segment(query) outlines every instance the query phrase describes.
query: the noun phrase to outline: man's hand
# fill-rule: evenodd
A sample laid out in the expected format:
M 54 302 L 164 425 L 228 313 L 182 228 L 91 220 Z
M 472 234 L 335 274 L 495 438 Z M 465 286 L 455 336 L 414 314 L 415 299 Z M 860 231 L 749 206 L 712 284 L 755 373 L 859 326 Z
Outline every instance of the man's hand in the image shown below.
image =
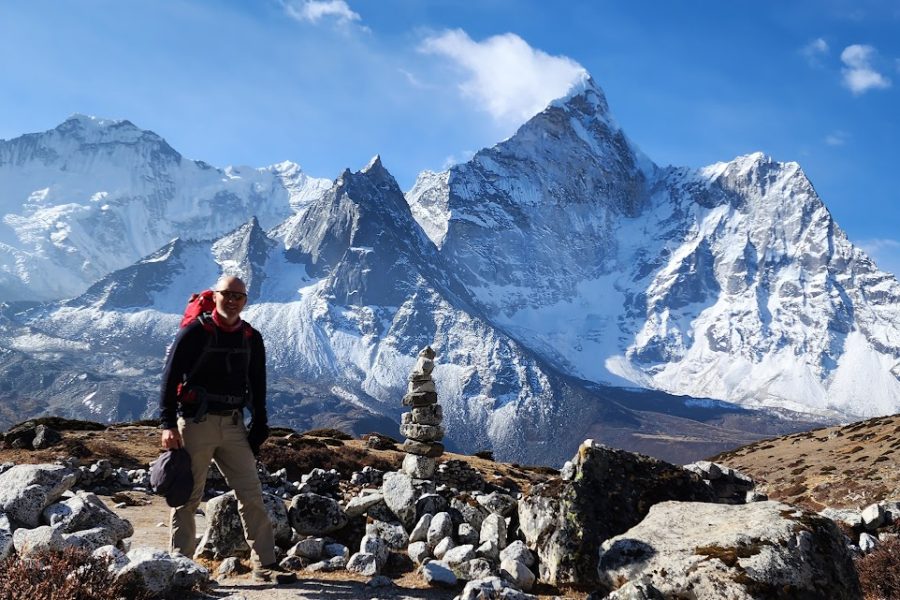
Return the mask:
M 251 423 L 251 424 L 248 434 L 248 442 L 252 451 L 255 456 L 259 456 L 260 449 L 262 445 L 269 436 L 269 430 L 267 426 L 268 425 Z
M 177 429 L 163 429 L 161 435 L 161 444 L 164 449 L 175 449 L 183 447 L 183 441 L 181 435 Z

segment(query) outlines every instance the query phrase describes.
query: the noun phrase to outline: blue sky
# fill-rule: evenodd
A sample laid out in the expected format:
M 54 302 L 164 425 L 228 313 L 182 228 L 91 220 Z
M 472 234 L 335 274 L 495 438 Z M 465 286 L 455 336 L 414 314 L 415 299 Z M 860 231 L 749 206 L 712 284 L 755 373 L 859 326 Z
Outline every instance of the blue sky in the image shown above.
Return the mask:
M 659 2 L 503 0 L 282 0 L 230 1 L 11 0 L 0 4 L 0 139 L 53 128 L 73 112 L 127 119 L 166 138 L 181 154 L 219 166 L 234 164 L 263 166 L 284 160 L 297 161 L 310 175 L 334 178 L 343 168 L 360 169 L 376 152 L 406 190 L 422 169 L 439 170 L 503 139 L 554 96 L 561 95 L 573 73 L 585 68 L 606 92 L 613 114 L 634 142 L 656 163 L 697 167 L 759 150 L 779 160 L 799 162 L 849 238 L 870 252 L 882 267 L 900 274 L 900 2 L 835 0 L 740 3 L 704 1 Z

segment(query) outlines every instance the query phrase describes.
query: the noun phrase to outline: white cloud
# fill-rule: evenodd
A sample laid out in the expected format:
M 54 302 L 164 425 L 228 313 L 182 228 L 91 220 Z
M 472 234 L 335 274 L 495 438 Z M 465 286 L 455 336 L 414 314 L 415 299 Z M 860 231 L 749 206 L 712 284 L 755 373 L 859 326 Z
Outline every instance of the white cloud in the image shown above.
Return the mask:
M 553 56 L 532 47 L 520 37 L 511 33 L 491 37 L 481 42 L 474 42 L 466 32 L 458 29 L 427 37 L 419 48 L 422 52 L 446 57 L 466 73 L 466 78 L 458 85 L 463 95 L 475 101 L 479 109 L 485 110 L 497 121 L 516 124 L 523 122 L 545 108 L 553 100 L 565 95 L 573 84 L 586 76 L 585 68 L 566 56 Z
M 360 15 L 352 10 L 345 0 L 284 0 L 283 5 L 288 15 L 295 19 L 315 24 L 325 19 L 334 19 L 338 24 L 342 25 L 361 20 Z
M 881 269 L 892 273 L 900 280 L 900 241 L 892 239 L 870 239 L 861 241 L 856 245 L 865 252 L 876 264 Z
M 442 166 L 442 170 L 449 170 L 452 166 L 466 162 L 474 158 L 475 152 L 470 150 L 464 150 L 457 154 L 452 154 L 446 157 Z
M 825 139 L 825 143 L 830 146 L 840 146 L 844 145 L 849 137 L 847 133 L 839 130 L 831 133 L 827 135 Z
M 884 89 L 890 87 L 891 81 L 873 68 L 872 61 L 877 53 L 872 46 L 855 44 L 845 48 L 840 57 L 845 66 L 842 70 L 844 85 L 856 96 L 872 89 Z
M 818 38 L 805 46 L 801 50 L 801 54 L 806 58 L 810 65 L 817 67 L 821 67 L 822 65 L 820 58 L 828 54 L 829 50 L 829 47 L 826 41 L 822 38 Z

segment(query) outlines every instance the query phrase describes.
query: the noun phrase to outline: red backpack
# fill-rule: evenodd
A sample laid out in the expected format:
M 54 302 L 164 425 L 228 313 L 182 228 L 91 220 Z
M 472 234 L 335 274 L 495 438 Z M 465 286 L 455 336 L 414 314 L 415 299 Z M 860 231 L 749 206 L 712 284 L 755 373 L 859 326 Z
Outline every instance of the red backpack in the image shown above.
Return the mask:
M 180 324 L 181 329 L 186 327 L 205 313 L 211 313 L 215 308 L 215 302 L 213 298 L 213 291 L 208 289 L 201 292 L 192 294 L 184 311 L 184 314 Z

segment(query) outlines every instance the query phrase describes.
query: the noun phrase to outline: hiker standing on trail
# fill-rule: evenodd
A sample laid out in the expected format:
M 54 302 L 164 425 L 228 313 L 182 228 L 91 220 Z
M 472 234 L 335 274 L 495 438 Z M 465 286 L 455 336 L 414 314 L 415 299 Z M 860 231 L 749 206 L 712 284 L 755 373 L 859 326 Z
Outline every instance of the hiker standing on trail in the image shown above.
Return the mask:
M 239 317 L 247 301 L 246 285 L 235 276 L 221 276 L 211 294 L 216 307 L 209 313 L 203 313 L 180 330 L 166 359 L 161 391 L 161 442 L 164 449 L 184 448 L 190 456 L 193 488 L 187 503 L 172 510 L 170 550 L 192 557 L 197 544 L 195 513 L 202 499 L 210 461 L 214 461 L 236 494 L 240 516 L 246 538 L 257 564 L 253 571 L 254 579 L 281 584 L 296 581 L 296 576 L 276 563 L 273 528 L 264 504 L 254 456 L 268 435 L 266 400 L 265 350 L 261 334 Z M 251 411 L 252 420 L 249 432 L 244 422 L 244 407 Z

